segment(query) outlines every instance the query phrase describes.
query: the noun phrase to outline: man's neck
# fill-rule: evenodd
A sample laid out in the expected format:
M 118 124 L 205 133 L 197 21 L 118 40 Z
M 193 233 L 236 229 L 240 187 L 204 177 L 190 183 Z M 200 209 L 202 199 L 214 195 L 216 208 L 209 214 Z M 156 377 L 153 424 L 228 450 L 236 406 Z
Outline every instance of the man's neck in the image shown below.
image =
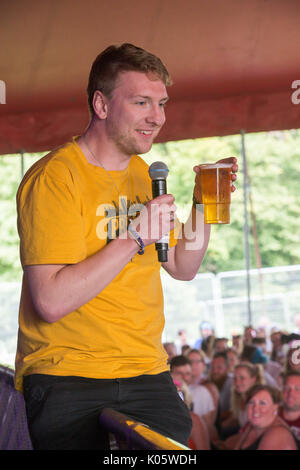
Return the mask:
M 223 376 L 218 378 L 219 379 L 214 379 L 212 380 L 213 382 L 217 387 L 219 391 L 221 391 L 227 379 L 227 375 Z
M 283 408 L 283 416 L 286 420 L 291 421 L 295 421 L 300 418 L 300 409 L 296 410 L 290 410 L 284 407 Z
M 94 165 L 102 167 L 109 171 L 114 171 L 123 170 L 127 168 L 132 155 L 126 155 L 120 152 L 117 148 L 113 147 L 101 132 L 100 126 L 97 126 L 92 120 L 88 127 L 81 136 L 77 139 L 77 143 L 85 156 L 88 162 Z

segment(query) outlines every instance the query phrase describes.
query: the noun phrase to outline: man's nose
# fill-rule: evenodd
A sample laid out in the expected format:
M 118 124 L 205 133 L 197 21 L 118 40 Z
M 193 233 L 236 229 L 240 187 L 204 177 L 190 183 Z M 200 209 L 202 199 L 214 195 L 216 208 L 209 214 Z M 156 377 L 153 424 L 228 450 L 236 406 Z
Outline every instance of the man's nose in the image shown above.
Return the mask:
M 165 120 L 165 115 L 164 108 L 161 106 L 157 105 L 153 105 L 150 109 L 148 114 L 146 118 L 146 121 L 157 126 L 161 126 L 164 124 Z

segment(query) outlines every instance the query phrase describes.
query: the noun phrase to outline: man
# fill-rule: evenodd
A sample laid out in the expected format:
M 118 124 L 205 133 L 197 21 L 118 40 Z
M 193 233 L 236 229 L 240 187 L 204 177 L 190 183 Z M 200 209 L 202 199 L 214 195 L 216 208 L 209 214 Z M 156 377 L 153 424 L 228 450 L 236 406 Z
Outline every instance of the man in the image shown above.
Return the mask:
M 217 353 L 222 352 L 226 352 L 228 348 L 228 339 L 226 338 L 217 338 L 215 339 L 214 348 L 214 352 Z
M 209 432 L 213 426 L 213 421 L 215 408 L 213 400 L 211 395 L 208 390 L 204 386 L 197 384 L 192 384 L 192 366 L 190 360 L 186 356 L 180 355 L 173 358 L 170 363 L 171 373 L 173 378 L 181 379 L 187 384 L 192 397 L 193 405 L 192 409 L 194 413 L 195 413 L 204 419 L 207 425 Z
M 214 424 L 216 421 L 218 411 L 219 397 L 219 392 L 215 384 L 207 379 L 207 371 L 206 358 L 205 354 L 202 350 L 192 349 L 187 356 L 190 362 L 192 375 L 191 380 L 191 384 L 196 385 L 202 385 L 207 389 L 211 396 L 213 400 L 215 410 L 211 417 L 211 422 Z
M 195 226 L 197 204 L 193 206 L 189 223 L 183 227 L 181 238 L 176 242 L 174 235 L 174 197 L 169 194 L 152 199 L 151 182 L 146 163 L 136 154 L 148 152 L 165 121 L 164 106 L 168 99 L 167 88 L 171 80 L 165 67 L 157 57 L 129 43 L 119 47 L 111 46 L 97 56 L 91 69 L 87 91 L 91 120 L 83 134 L 44 157 L 28 171 L 20 186 L 17 197 L 21 260 L 24 272 L 20 309 L 19 339 L 16 360 L 16 387 L 24 392 L 33 446 L 38 449 L 98 449 L 108 446 L 98 424 L 101 409 L 110 407 L 148 425 L 159 432 L 186 445 L 191 425 L 189 414 L 178 395 L 168 371 L 167 355 L 160 340 L 164 324 L 162 291 L 159 274 L 160 268 L 154 243 L 170 231 L 170 250 L 163 268 L 175 278 L 184 280 L 193 279 L 205 254 L 211 228 L 204 224 L 196 233 Z M 231 158 L 233 171 L 237 171 L 236 159 Z M 194 246 L 187 250 L 187 241 Z
M 253 338 L 253 345 L 260 349 L 262 353 L 262 357 L 264 357 L 267 359 L 264 363 L 263 366 L 268 378 L 268 375 L 272 377 L 277 385 L 278 386 L 281 382 L 281 377 L 282 367 L 278 362 L 271 360 L 267 351 L 267 349 L 266 338 L 260 337 L 255 337 L 257 338 Z M 272 386 L 272 383 L 269 384 Z
M 214 331 L 213 327 L 210 323 L 206 321 L 202 321 L 199 328 L 200 330 L 200 338 L 197 339 L 193 346 L 193 349 L 200 349 L 202 345 L 203 340 L 212 335 L 214 335 Z
M 234 348 L 228 348 L 226 352 L 227 357 L 229 366 L 229 374 L 233 376 L 235 366 L 241 361 L 237 352 Z
M 299 443 L 300 441 L 300 373 L 294 372 L 289 372 L 284 376 L 283 385 L 283 402 L 279 409 L 279 415 L 290 427 Z
M 167 353 L 168 357 L 168 363 L 170 363 L 171 359 L 176 356 L 178 355 L 176 346 L 174 342 L 167 342 L 163 343 L 164 348 Z
M 210 379 L 217 387 L 219 391 L 219 402 L 221 415 L 221 419 L 225 419 L 227 417 L 230 410 L 231 390 L 233 381 L 233 377 L 229 373 L 229 363 L 228 358 L 226 352 L 215 353 L 211 363 L 210 375 Z
M 191 365 L 192 379 L 192 383 L 195 384 L 201 384 L 201 382 L 205 381 L 207 376 L 207 372 L 206 359 L 205 353 L 201 350 L 197 349 L 192 349 L 188 352 L 187 356 L 189 360 Z

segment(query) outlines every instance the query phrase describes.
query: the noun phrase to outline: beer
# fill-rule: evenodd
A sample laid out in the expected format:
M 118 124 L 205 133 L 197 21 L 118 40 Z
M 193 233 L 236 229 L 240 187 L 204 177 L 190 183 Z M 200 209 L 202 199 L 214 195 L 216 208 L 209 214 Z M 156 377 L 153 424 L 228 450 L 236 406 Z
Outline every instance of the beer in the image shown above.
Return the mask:
M 200 173 L 197 174 L 196 179 L 195 197 L 199 204 L 203 204 L 204 210 L 204 215 L 205 223 L 210 224 L 226 224 L 230 223 L 230 212 L 231 190 L 231 172 L 232 164 L 220 163 L 214 164 L 206 164 L 200 165 Z

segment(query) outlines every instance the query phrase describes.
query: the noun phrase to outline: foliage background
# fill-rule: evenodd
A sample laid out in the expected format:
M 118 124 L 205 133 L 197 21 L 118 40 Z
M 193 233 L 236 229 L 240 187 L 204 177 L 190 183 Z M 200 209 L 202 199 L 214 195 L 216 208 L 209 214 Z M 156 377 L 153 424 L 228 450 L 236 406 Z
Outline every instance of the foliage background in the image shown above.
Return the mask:
M 300 248 L 299 244 L 300 224 L 300 130 L 291 130 L 265 133 L 246 134 L 246 150 L 251 187 L 251 193 L 256 220 L 260 253 L 263 267 L 300 264 Z M 245 269 L 243 228 L 244 224 L 243 187 L 243 169 L 241 153 L 241 138 L 238 134 L 232 136 L 207 138 L 155 144 L 150 153 L 143 157 L 149 163 L 161 159 L 169 166 L 168 191 L 174 194 L 179 216 L 183 221 L 187 218 L 190 209 L 195 175 L 192 169 L 197 163 L 212 162 L 228 156 L 237 156 L 240 168 L 236 185 L 237 189 L 232 196 L 231 225 L 213 226 L 211 240 L 200 272 L 218 272 Z M 0 209 L 1 213 L 0 224 L 1 239 L 0 250 L 0 281 L 20 281 L 22 272 L 19 260 L 19 249 L 16 225 L 16 209 L 15 196 L 22 175 L 20 155 L 0 156 Z M 43 154 L 24 154 L 24 172 Z M 253 237 L 251 235 L 251 267 L 256 267 Z

